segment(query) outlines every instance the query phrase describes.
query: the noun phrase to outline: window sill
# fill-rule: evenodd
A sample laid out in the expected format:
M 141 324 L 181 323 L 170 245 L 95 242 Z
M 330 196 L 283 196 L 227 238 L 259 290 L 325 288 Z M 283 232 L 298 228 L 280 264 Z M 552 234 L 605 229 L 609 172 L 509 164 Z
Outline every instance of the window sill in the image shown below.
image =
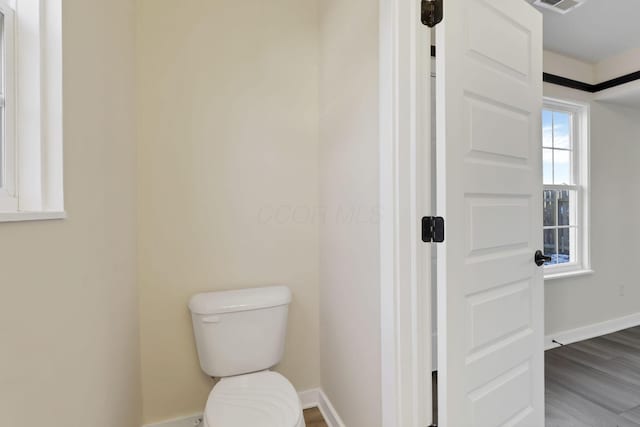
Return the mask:
M 63 212 L 55 211 L 57 212 L 49 211 L 43 211 L 41 212 L 0 212 L 0 223 L 5 222 L 37 221 L 66 219 L 67 217 L 66 212 L 62 211 Z
M 559 279 L 569 278 L 581 276 L 594 274 L 594 271 L 590 269 L 579 269 L 581 270 L 576 270 L 554 273 L 544 275 L 544 282 Z

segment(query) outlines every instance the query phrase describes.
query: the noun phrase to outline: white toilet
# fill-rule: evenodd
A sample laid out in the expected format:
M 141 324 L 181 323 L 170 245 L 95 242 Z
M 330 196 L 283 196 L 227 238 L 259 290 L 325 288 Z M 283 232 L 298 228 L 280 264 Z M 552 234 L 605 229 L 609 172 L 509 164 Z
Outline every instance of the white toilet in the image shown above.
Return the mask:
M 280 362 L 284 349 L 288 309 L 291 298 L 291 291 L 285 285 L 259 288 L 197 294 L 191 298 L 189 305 L 191 311 L 196 344 L 201 368 L 208 376 L 221 378 L 210 393 L 203 416 L 203 426 L 208 427 L 305 427 L 300 400 L 292 385 L 283 375 L 267 370 Z

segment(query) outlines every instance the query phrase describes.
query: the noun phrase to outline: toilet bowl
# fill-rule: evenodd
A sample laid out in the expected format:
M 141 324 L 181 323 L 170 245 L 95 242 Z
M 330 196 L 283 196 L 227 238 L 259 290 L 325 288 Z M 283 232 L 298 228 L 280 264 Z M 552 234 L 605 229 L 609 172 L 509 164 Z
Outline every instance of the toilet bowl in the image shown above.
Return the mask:
M 305 427 L 300 399 L 292 385 L 283 375 L 268 370 L 281 361 L 284 350 L 288 309 L 291 299 L 291 291 L 283 285 L 259 288 L 197 294 L 190 299 L 189 306 L 191 312 L 197 350 L 201 368 L 207 375 L 221 379 L 210 392 L 204 412 L 203 423 L 204 427 Z
M 215 386 L 209 396 L 203 418 L 203 426 L 208 427 L 305 427 L 301 405 L 297 393 L 289 381 L 280 374 L 269 371 L 264 371 L 257 373 L 249 374 L 223 379 Z

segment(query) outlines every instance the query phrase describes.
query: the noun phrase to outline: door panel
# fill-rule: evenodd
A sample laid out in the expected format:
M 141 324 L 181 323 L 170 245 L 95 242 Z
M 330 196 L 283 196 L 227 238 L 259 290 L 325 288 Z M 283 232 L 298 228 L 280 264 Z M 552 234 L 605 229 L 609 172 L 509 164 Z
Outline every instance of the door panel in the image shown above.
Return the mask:
M 542 106 L 542 19 L 540 14 L 524 1 L 504 0 L 452 0 L 445 2 L 444 21 L 437 27 L 437 97 L 438 214 L 446 218 L 446 242 L 438 248 L 439 408 L 439 425 L 447 427 L 544 426 L 543 339 L 543 270 L 534 264 L 534 252 L 542 246 L 542 222 L 541 131 L 540 114 Z

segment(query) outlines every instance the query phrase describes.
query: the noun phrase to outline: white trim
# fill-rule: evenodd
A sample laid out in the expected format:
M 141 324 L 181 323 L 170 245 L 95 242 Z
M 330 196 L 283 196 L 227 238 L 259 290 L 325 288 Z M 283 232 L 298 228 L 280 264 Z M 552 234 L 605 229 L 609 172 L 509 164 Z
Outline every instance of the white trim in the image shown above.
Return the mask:
M 345 425 L 332 404 L 324 392 L 319 388 L 307 390 L 298 392 L 303 410 L 317 407 L 320 411 L 328 427 L 345 427 Z
M 66 219 L 67 215 L 65 211 L 59 212 L 55 212 L 40 211 L 36 212 L 10 212 L 8 213 L 0 212 L 0 223 L 5 222 L 33 221 L 50 220 L 55 220 Z
M 4 57 L 0 60 L 4 65 L 4 81 L 0 82 L 2 86 L 4 109 L 4 122 L 2 140 L 0 144 L 0 150 L 3 150 L 2 143 L 4 143 L 4 152 L 0 157 L 4 164 L 0 166 L 0 173 L 4 174 L 0 195 L 0 210 L 17 210 L 18 202 L 16 187 L 17 168 L 16 113 L 17 102 L 16 97 L 16 69 L 17 65 L 15 23 L 15 6 L 5 0 L 0 0 L 0 11 L 4 16 L 3 34 L 4 40 L 3 53 Z
M 42 24 L 42 3 L 38 0 L 21 0 L 17 5 L 16 13 L 17 49 L 17 92 L 18 96 L 17 113 L 17 176 L 18 184 L 17 193 L 19 201 L 18 211 L 36 211 L 43 210 L 42 201 L 42 153 L 42 85 L 43 81 L 42 70 Z
M 189 416 L 181 417 L 157 423 L 144 425 L 143 427 L 198 427 L 202 426 L 202 413 L 198 413 Z
M 318 396 L 319 398 L 318 405 L 317 405 L 328 427 L 345 427 L 345 425 L 332 404 L 328 398 L 322 390 L 319 390 Z
M 319 403 L 321 390 L 319 388 L 310 389 L 298 392 L 299 397 L 303 410 L 315 407 L 317 407 Z
M 430 47 L 431 32 L 420 23 L 421 1 L 379 0 L 380 13 L 379 64 L 380 201 L 382 214 L 380 223 L 381 331 L 381 406 L 383 427 L 422 427 L 431 423 L 431 309 L 431 246 L 420 241 L 420 218 L 431 213 L 431 144 Z
M 42 41 L 42 70 L 41 74 L 42 78 L 42 139 L 43 161 L 42 166 L 44 181 L 42 185 L 42 204 L 45 210 L 56 211 L 64 211 L 63 160 L 63 90 L 62 83 L 63 79 L 62 34 L 62 7 L 61 0 L 48 0 L 42 3 L 43 13 L 41 37 Z
M 44 219 L 50 219 L 51 213 L 64 211 L 63 192 L 62 52 L 62 0 L 19 0 L 15 13 L 15 97 L 16 101 L 15 116 L 15 148 L 8 156 L 15 160 L 15 190 L 10 192 L 16 199 L 12 206 L 0 202 L 0 212 L 12 221 L 40 219 L 30 213 L 41 212 Z M 7 96 L 11 95 L 9 86 Z M 8 115 L 8 121 L 13 121 Z
M 345 427 L 344 423 L 338 414 L 334 407 L 325 394 L 320 388 L 316 388 L 297 392 L 303 409 L 318 407 L 328 427 Z M 202 425 L 203 413 L 197 413 L 187 416 L 168 420 L 157 423 L 143 425 L 143 427 L 198 427 Z
M 586 274 L 591 273 L 590 246 L 590 198 L 591 194 L 590 175 L 590 107 L 589 103 L 558 99 L 559 98 L 543 97 L 543 109 L 550 109 L 556 111 L 565 111 L 573 114 L 574 120 L 572 133 L 576 136 L 572 149 L 573 153 L 573 172 L 574 184 L 568 186 L 558 185 L 543 185 L 543 189 L 568 189 L 577 191 L 578 203 L 577 224 L 578 234 L 577 261 L 570 264 L 564 264 L 544 267 L 544 279 L 549 280 Z
M 636 326 L 640 326 L 640 312 L 625 316 L 569 330 L 550 334 L 545 337 L 545 351 L 560 346 L 551 341 L 555 340 L 565 345 L 593 338 Z
M 0 212 L 12 212 L 17 211 L 18 201 L 14 194 L 10 193 L 6 188 L 0 188 Z M 10 175 L 9 171 L 12 167 L 8 167 L 4 170 Z
M 579 270 L 574 270 L 544 275 L 544 281 L 550 281 L 560 279 L 570 278 L 594 274 L 594 271 L 590 269 L 583 269 Z

